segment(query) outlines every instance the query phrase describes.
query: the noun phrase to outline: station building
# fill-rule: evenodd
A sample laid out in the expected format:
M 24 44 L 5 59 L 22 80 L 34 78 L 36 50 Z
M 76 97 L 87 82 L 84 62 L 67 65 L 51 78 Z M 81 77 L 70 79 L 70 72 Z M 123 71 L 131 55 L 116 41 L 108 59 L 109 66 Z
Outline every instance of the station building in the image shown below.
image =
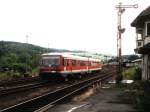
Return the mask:
M 135 19 L 131 24 L 131 26 L 136 28 L 136 45 L 135 52 L 142 55 L 142 61 L 141 65 L 142 71 L 142 79 L 146 80 L 150 79 L 150 5 L 149 7 L 142 11 Z

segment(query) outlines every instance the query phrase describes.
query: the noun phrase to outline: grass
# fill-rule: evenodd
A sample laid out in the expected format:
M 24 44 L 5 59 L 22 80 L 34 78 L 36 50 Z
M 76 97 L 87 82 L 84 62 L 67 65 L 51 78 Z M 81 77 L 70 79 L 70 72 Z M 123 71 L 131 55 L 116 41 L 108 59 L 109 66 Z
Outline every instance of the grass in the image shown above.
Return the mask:
M 3 72 L 0 72 L 0 81 L 4 80 L 8 80 L 20 78 L 25 77 L 24 73 L 22 73 L 11 71 L 7 71 Z M 35 68 L 37 69 L 33 69 L 31 73 L 27 73 L 27 77 L 35 76 L 39 76 L 38 75 L 39 68 Z
M 123 71 L 123 75 L 124 79 L 131 80 L 140 80 L 141 78 L 141 69 L 137 67 L 130 67 L 132 68 L 128 68 Z
M 17 79 L 18 78 L 24 77 L 24 75 L 18 72 L 8 71 L 4 72 L 0 72 L 0 81 L 5 80 Z
M 135 74 L 136 76 L 136 67 L 131 67 L 133 68 L 129 68 L 123 71 L 123 75 L 125 79 L 132 80 L 133 80 L 134 76 Z
M 10 80 L 14 78 L 16 76 L 14 75 L 18 75 L 16 74 L 14 74 L 9 71 L 10 72 L 6 72 L 0 73 L 0 81 L 5 80 Z

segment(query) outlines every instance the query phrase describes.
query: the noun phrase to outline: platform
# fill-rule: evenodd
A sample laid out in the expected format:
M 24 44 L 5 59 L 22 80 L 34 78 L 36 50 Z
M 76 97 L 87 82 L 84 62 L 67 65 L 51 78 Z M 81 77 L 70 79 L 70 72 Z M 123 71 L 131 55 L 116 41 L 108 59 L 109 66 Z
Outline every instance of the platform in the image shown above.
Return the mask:
M 79 96 L 74 97 L 71 101 L 72 102 L 69 102 L 55 106 L 47 111 L 48 112 L 135 112 L 135 111 L 130 103 L 122 100 L 122 96 L 124 92 L 124 90 L 114 89 L 108 87 L 110 86 L 106 86 L 101 89 L 96 90 L 91 89 L 85 93 Z

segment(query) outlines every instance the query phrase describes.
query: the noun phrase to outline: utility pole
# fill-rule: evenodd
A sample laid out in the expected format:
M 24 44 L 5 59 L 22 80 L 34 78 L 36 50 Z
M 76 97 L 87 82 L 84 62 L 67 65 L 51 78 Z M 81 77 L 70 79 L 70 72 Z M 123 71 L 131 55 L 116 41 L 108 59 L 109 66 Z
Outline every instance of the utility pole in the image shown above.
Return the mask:
M 27 68 L 28 64 L 28 37 L 30 36 L 26 35 L 26 71 L 25 75 L 29 75 L 26 73 L 28 72 Z
M 122 74 L 122 43 L 121 38 L 123 32 L 124 34 L 125 28 L 122 28 L 121 21 L 122 23 L 122 19 L 121 16 L 124 12 L 126 8 L 138 8 L 138 5 L 137 4 L 133 5 L 122 5 L 122 3 L 118 3 L 120 4 L 115 6 L 118 11 L 117 14 L 118 17 L 117 30 L 118 28 L 117 33 L 117 53 L 118 67 L 117 72 L 116 83 L 120 83 L 123 77 Z

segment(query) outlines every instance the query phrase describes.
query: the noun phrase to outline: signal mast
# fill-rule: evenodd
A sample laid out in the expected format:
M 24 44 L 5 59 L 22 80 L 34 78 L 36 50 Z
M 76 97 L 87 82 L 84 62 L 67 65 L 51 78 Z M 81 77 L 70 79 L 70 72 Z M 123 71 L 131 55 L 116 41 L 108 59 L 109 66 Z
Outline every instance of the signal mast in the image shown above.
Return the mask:
M 118 67 L 118 71 L 116 79 L 116 83 L 120 83 L 120 82 L 122 79 L 123 78 L 122 73 L 122 45 L 121 36 L 123 32 L 124 34 L 125 28 L 122 28 L 121 24 L 122 20 L 121 22 L 121 16 L 124 12 L 126 8 L 138 8 L 138 4 L 130 5 L 122 5 L 122 3 L 118 3 L 120 4 L 115 6 L 118 11 L 117 13 L 118 17 L 117 30 L 118 28 L 117 33 L 117 53 Z

